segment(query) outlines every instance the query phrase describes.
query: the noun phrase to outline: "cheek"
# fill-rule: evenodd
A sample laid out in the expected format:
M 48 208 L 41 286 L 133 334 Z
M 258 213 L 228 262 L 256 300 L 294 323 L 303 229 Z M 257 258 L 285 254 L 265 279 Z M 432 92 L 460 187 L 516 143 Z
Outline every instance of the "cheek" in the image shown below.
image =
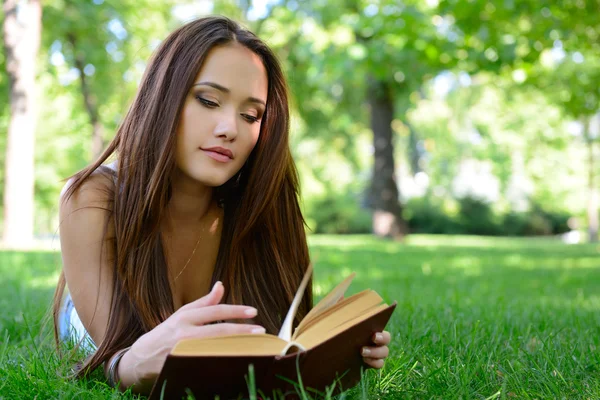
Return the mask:
M 179 124 L 177 131 L 177 136 L 178 148 L 182 148 L 185 144 L 186 139 L 189 135 L 190 126 L 193 121 L 193 115 L 190 111 L 190 105 L 186 104 L 183 109 L 180 117 Z
M 252 143 L 252 149 L 254 148 L 257 143 L 259 139 L 261 130 L 261 126 L 257 127 L 252 133 L 251 139 Z
M 246 138 L 245 142 L 243 146 L 243 150 L 244 154 L 242 162 L 240 164 L 240 169 L 248 159 L 250 155 L 256 146 L 257 143 L 260 135 L 259 134 L 259 130 L 250 132 L 249 133 L 246 137 Z
M 255 147 L 259 139 L 259 132 L 257 132 L 252 138 L 252 146 L 251 151 Z
M 243 147 L 244 151 L 249 154 L 253 150 L 257 143 L 260 136 L 260 126 L 256 127 L 252 126 L 243 134 L 243 138 L 242 140 L 244 144 L 240 143 L 241 147 Z
M 249 156 L 256 146 L 257 143 L 259 138 L 259 134 L 257 133 L 252 135 L 251 141 L 248 147 L 248 153 L 247 157 L 249 157 Z
M 214 126 L 214 114 L 195 103 L 197 101 L 192 99 L 187 101 L 181 113 L 178 135 L 183 138 L 192 139 L 198 139 L 199 136 L 208 131 Z
M 178 128 L 176 135 L 176 154 L 179 160 L 180 161 L 184 161 L 189 157 L 188 152 L 189 154 L 189 148 L 191 145 L 190 135 L 188 130 L 184 124 Z

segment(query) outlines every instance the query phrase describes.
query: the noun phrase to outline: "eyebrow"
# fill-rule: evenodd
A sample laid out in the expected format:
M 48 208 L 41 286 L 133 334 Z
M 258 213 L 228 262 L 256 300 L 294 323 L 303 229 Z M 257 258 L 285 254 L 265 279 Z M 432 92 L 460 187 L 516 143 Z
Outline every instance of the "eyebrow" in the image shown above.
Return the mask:
M 214 88 L 225 93 L 230 93 L 229 89 L 223 86 L 213 82 L 207 81 L 203 81 L 205 82 L 199 82 L 194 84 L 193 86 L 201 86 L 201 85 L 213 87 Z M 262 100 L 255 97 L 248 97 L 248 101 L 261 104 L 266 107 L 266 103 Z

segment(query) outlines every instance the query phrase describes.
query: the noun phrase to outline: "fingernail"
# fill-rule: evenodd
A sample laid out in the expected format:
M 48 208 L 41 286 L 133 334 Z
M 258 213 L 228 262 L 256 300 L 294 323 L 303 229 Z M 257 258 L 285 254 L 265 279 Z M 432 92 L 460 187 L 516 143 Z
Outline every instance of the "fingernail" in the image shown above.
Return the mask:
M 377 333 L 375 336 L 375 341 L 378 342 L 382 341 L 383 339 L 383 334 L 381 333 Z
M 214 285 L 212 290 L 214 291 L 217 287 L 218 285 L 222 285 L 222 282 L 221 281 L 217 281 Z
M 365 356 L 369 356 L 371 354 L 371 350 L 367 348 L 363 348 L 362 351 L 362 355 Z
M 257 315 L 257 309 L 253 308 L 250 308 L 246 310 L 245 309 L 244 314 L 250 317 L 253 317 Z
M 265 328 L 261 327 L 256 327 L 258 328 L 253 328 L 251 331 L 252 334 L 264 334 L 266 332 Z

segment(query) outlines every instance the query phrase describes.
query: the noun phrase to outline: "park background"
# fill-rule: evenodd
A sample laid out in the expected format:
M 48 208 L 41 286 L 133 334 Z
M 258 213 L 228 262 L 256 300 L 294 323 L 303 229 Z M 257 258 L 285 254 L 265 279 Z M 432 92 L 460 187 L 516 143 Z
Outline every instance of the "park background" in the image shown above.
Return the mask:
M 361 386 L 346 396 L 375 398 L 598 398 L 600 394 L 600 311 L 598 251 L 598 143 L 600 136 L 600 0 L 259 0 L 189 1 L 125 0 L 4 0 L 1 14 L 3 47 L 0 57 L 0 227 L 3 237 L 0 253 L 0 398 L 60 397 L 120 397 L 97 380 L 70 383 L 56 377 L 56 371 L 68 371 L 69 364 L 53 355 L 50 328 L 43 324 L 61 266 L 57 204 L 63 180 L 96 158 L 113 136 L 134 95 L 149 56 L 169 31 L 201 15 L 222 14 L 244 23 L 277 52 L 289 80 L 292 112 L 291 146 L 301 177 L 302 201 L 315 268 L 315 295 L 319 297 L 351 271 L 358 272 L 353 291 L 371 287 L 399 306 L 389 327 L 395 340 L 383 372 L 370 371 Z

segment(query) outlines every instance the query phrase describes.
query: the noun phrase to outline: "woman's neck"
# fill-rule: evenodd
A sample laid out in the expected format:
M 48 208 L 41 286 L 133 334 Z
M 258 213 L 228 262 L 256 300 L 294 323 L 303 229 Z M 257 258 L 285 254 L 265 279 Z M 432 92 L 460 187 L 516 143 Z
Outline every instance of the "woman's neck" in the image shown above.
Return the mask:
M 213 188 L 202 184 L 184 175 L 181 171 L 177 170 L 173 178 L 172 185 L 172 195 L 167 208 L 167 214 L 169 219 L 176 224 L 194 224 L 202 220 L 213 208 L 216 204 L 213 198 Z

